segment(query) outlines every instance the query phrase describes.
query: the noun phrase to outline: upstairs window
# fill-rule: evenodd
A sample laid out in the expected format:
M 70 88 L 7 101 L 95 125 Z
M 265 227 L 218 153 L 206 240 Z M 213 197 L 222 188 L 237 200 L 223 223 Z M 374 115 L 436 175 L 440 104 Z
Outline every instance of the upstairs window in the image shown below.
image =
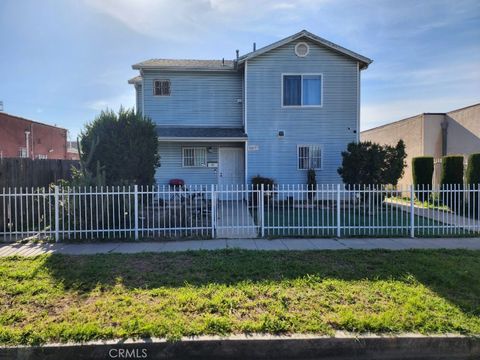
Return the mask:
M 183 148 L 182 161 L 183 167 L 206 167 L 207 159 L 207 152 L 206 148 L 200 147 L 192 147 L 190 148 Z
M 298 163 L 298 170 L 321 169 L 322 167 L 322 151 L 320 145 L 299 145 L 297 149 Z
M 164 80 L 154 80 L 154 86 L 153 88 L 155 97 L 156 96 L 170 96 L 170 80 L 162 79 Z
M 285 107 L 291 106 L 300 107 L 318 107 L 322 106 L 322 74 L 299 74 L 297 75 L 283 75 L 282 79 L 283 81 L 283 94 L 282 105 Z

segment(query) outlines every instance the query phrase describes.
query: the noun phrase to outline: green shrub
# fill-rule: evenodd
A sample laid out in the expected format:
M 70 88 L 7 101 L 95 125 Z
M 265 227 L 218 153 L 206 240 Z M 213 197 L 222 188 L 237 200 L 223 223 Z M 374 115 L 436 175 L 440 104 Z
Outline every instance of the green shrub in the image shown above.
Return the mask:
M 463 185 L 464 168 L 463 161 L 464 161 L 463 156 L 459 155 L 452 155 L 443 157 L 442 163 L 441 186 L 452 185 Z
M 404 142 L 401 140 L 394 146 L 377 144 L 368 141 L 355 143 L 355 142 L 349 143 L 346 151 L 342 152 L 342 166 L 338 168 L 337 172 L 341 176 L 344 183 L 348 185 L 374 185 L 389 184 L 396 185 L 403 174 L 406 155 Z
M 442 162 L 441 186 L 445 188 L 454 188 L 458 190 L 462 189 L 463 187 L 464 166 L 463 165 L 464 158 L 460 155 L 452 155 L 443 157 Z M 455 194 L 447 195 L 444 202 L 449 208 L 458 213 L 463 209 L 463 194 L 455 192 Z
M 274 191 L 275 187 L 275 183 L 273 179 L 258 175 L 252 178 L 252 180 L 253 190 L 260 190 L 262 184 L 263 184 L 265 193 L 264 194 L 264 201 L 267 202 L 274 197 L 275 193 Z M 256 206 L 258 202 L 258 197 L 253 191 L 252 193 L 252 203 L 255 207 Z
M 158 141 L 158 136 L 155 123 L 140 113 L 136 113 L 133 109 L 120 109 L 118 113 L 108 110 L 102 111 L 92 122 L 87 124 L 81 133 L 80 139 L 81 157 L 82 162 L 85 166 L 82 170 L 88 181 L 95 181 L 90 185 L 97 185 L 99 177 L 107 185 L 150 185 L 155 183 L 154 175 L 160 160 Z
M 466 172 L 466 183 L 471 184 L 475 184 L 476 185 L 480 184 L 480 153 L 474 153 L 476 154 L 471 154 L 468 159 L 468 164 Z
M 264 177 L 260 177 L 262 176 L 258 175 L 252 178 L 252 184 L 255 190 L 256 189 L 260 189 L 260 188 L 263 183 L 265 191 L 266 190 L 272 190 L 274 186 L 274 180 L 270 178 Z
M 432 188 L 432 183 L 434 167 L 434 158 L 430 156 L 423 156 L 421 157 L 416 157 L 412 159 L 412 175 L 414 188 L 417 189 L 416 195 L 418 200 L 423 202 L 428 199 L 429 195 L 428 190 Z M 427 189 L 427 191 L 418 191 L 421 189 Z
M 476 153 L 470 155 L 468 159 L 468 164 L 466 172 L 466 182 L 471 190 L 477 190 L 480 185 L 480 153 Z M 479 203 L 480 203 L 479 195 L 478 191 L 471 191 L 469 199 L 470 203 L 470 214 L 478 217 L 478 213 L 480 209 Z

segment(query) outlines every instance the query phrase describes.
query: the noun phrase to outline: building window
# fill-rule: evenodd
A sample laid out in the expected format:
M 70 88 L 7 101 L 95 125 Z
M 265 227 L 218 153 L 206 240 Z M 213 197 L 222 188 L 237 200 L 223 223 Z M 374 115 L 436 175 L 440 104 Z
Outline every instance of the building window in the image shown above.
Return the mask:
M 298 167 L 299 170 L 320 169 L 322 168 L 322 150 L 320 145 L 301 145 L 297 147 Z
M 170 80 L 154 80 L 154 95 L 157 96 L 170 96 Z
M 207 161 L 207 149 L 203 147 L 192 147 L 190 148 L 183 148 L 183 154 L 182 161 L 183 167 L 206 167 Z
M 22 158 L 26 158 L 28 157 L 27 150 L 25 147 L 20 147 L 19 150 L 19 156 Z
M 48 159 L 48 155 L 42 154 L 38 154 L 37 157 L 37 159 L 43 160 L 44 159 Z
M 323 80 L 321 74 L 301 74 L 295 75 L 283 75 L 282 79 L 283 83 L 282 101 L 282 105 L 286 107 L 290 106 L 303 107 L 318 107 L 322 106 L 322 84 Z

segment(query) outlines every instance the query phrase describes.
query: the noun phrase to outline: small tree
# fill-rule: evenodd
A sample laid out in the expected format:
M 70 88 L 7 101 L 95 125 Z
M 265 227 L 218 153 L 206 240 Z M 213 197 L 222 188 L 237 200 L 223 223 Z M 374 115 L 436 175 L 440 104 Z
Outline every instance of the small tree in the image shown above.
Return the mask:
M 342 178 L 344 183 L 350 185 L 375 185 L 388 184 L 397 185 L 399 178 L 403 175 L 405 164 L 406 153 L 405 150 L 405 145 L 401 139 L 395 147 L 389 146 L 382 146 L 378 144 L 367 141 L 367 142 L 352 143 L 348 144 L 347 151 L 342 152 L 342 166 L 337 170 Z
M 348 144 L 347 151 L 342 152 L 342 165 L 338 170 L 339 175 L 342 177 L 344 183 L 348 185 L 358 185 L 377 184 L 381 183 L 382 175 L 382 170 L 384 167 L 384 153 L 380 145 L 370 142 L 363 142 L 355 143 L 353 142 Z
M 432 188 L 432 183 L 434 168 L 434 158 L 430 156 L 424 156 L 420 157 L 416 157 L 412 159 L 412 174 L 413 184 L 417 192 L 417 198 L 422 202 L 428 199 L 429 192 L 427 191 Z M 428 189 L 425 191 L 417 191 L 424 188 Z
M 94 178 L 98 177 L 101 170 L 107 185 L 118 185 L 129 184 L 149 185 L 154 183 L 155 170 L 159 163 L 158 142 L 155 124 L 149 119 L 131 109 L 126 110 L 121 107 L 118 114 L 110 110 L 102 111 L 98 117 L 91 123 L 87 124 L 81 135 L 80 143 L 82 151 L 81 158 L 86 167 L 86 171 Z
M 466 182 L 471 190 L 469 199 L 470 203 L 470 210 L 472 215 L 478 216 L 478 211 L 480 210 L 479 203 L 479 195 L 478 190 L 480 186 L 480 153 L 476 153 L 470 155 L 468 159 L 468 164 L 466 172 Z
M 389 145 L 385 146 L 385 160 L 384 177 L 383 182 L 386 184 L 390 184 L 396 186 L 399 179 L 404 175 L 404 169 L 406 165 L 405 160 L 407 156 L 405 148 L 405 144 L 403 140 L 399 140 L 395 147 Z

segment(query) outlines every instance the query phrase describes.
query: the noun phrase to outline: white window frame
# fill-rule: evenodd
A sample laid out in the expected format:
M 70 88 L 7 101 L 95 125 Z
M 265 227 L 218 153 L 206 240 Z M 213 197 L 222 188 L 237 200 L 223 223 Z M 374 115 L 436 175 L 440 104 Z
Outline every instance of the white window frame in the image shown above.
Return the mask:
M 324 158 L 324 152 L 323 145 L 319 144 L 300 144 L 298 145 L 297 146 L 297 155 L 296 159 L 297 165 L 297 170 L 306 171 L 311 170 L 309 169 L 318 170 L 323 170 Z M 304 169 L 300 168 L 299 164 L 300 150 L 303 147 L 318 147 L 320 150 L 320 167 L 318 168 L 310 168 Z M 309 164 L 311 161 L 309 157 L 309 159 Z
M 281 108 L 289 109 L 292 108 L 323 108 L 324 84 L 324 78 L 323 73 L 281 73 L 281 99 L 280 97 L 281 104 Z M 320 105 L 303 105 L 303 76 L 320 76 L 321 86 L 321 90 Z M 284 105 L 284 76 L 301 76 L 301 105 Z
M 19 147 L 19 157 L 22 158 L 28 158 L 27 148 L 25 147 Z
M 37 159 L 41 160 L 45 160 L 48 159 L 48 155 L 42 154 L 37 154 Z
M 206 147 L 182 147 L 182 167 L 185 168 L 203 168 L 207 167 L 207 158 L 208 154 L 207 149 Z M 196 156 L 195 152 L 200 150 L 205 152 L 205 160 L 204 164 L 200 165 L 195 165 L 197 164 L 191 165 L 185 165 L 185 151 L 188 150 L 193 150 L 193 158 L 195 163 Z
M 171 96 L 171 91 L 172 93 L 171 86 L 171 81 L 168 79 L 154 79 L 153 82 L 152 93 L 153 91 L 153 96 L 158 97 L 166 97 Z M 155 93 L 155 87 L 156 89 L 155 83 L 157 82 L 168 82 L 169 84 L 169 94 L 167 95 L 163 95 L 161 94 L 159 95 Z

